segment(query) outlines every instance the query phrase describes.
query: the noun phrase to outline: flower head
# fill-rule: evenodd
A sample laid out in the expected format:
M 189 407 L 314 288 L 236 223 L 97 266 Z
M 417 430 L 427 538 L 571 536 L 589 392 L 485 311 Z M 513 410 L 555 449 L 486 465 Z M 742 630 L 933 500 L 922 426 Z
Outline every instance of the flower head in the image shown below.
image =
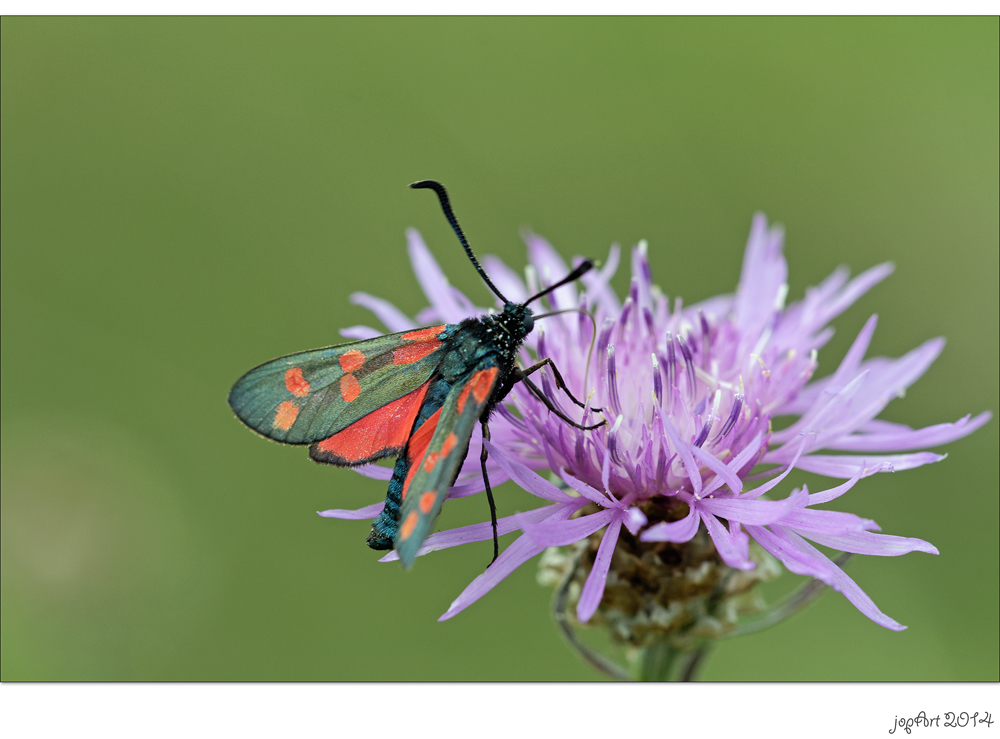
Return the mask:
M 598 611 L 635 645 L 658 628 L 665 633 L 693 615 L 675 607 L 700 589 L 702 598 L 732 597 L 730 610 L 757 580 L 773 576 L 775 558 L 789 570 L 826 582 L 877 624 L 896 630 L 906 628 L 881 612 L 857 584 L 813 543 L 844 552 L 889 556 L 937 549 L 920 539 L 879 534 L 875 521 L 816 507 L 844 495 L 863 478 L 878 472 L 905 470 L 943 459 L 939 454 L 921 450 L 962 438 L 990 420 L 990 412 L 918 430 L 876 419 L 884 407 L 924 373 L 943 348 L 944 339 L 932 339 L 902 357 L 864 359 L 878 319 L 871 316 L 834 373 L 813 382 L 819 350 L 833 334 L 829 322 L 893 271 L 890 264 L 877 265 L 851 280 L 842 267 L 795 303 L 787 305 L 787 265 L 782 253 L 783 233 L 757 214 L 753 222 L 737 290 L 685 308 L 680 298 L 671 302 L 652 281 L 645 241 L 631 251 L 631 288 L 622 302 L 608 283 L 619 265 L 620 249 L 614 245 L 602 269 L 583 276 L 583 291 L 570 283 L 548 296 L 552 311 L 565 311 L 539 321 L 524 347 L 524 364 L 551 357 L 573 394 L 588 401 L 582 410 L 570 403 L 545 369 L 541 388 L 563 413 L 585 425 L 605 418 L 602 428 L 583 432 L 565 423 L 522 387 L 516 385 L 491 421 L 489 476 L 494 484 L 510 478 L 547 505 L 499 520 L 499 533 L 524 532 L 453 603 L 441 619 L 450 618 L 484 595 L 521 564 L 550 547 L 576 547 L 580 584 L 575 596 L 577 621 L 588 622 Z M 410 260 L 431 305 L 412 320 L 385 301 L 359 292 L 351 300 L 368 308 L 392 331 L 408 330 L 422 323 L 451 322 L 486 312 L 449 284 L 418 234 L 408 232 Z M 528 234 L 529 261 L 524 280 L 497 258 L 486 257 L 485 267 L 501 291 L 518 301 L 565 275 L 570 269 L 544 238 Z M 493 537 L 490 522 L 429 535 L 420 553 Z M 801 487 L 782 495 L 781 485 L 794 467 L 843 481 L 817 493 Z M 478 460 L 471 453 L 450 496 L 471 495 L 483 490 Z M 374 517 L 380 504 L 356 511 L 327 511 L 333 517 Z M 378 335 L 374 328 L 354 327 L 341 332 L 356 339 Z M 387 479 L 389 470 L 370 466 L 361 473 Z M 558 486 L 535 471 L 547 471 L 564 484 Z M 776 432 L 771 422 L 778 416 L 787 422 Z M 632 595 L 623 596 L 621 584 L 629 582 Z M 681 566 L 688 575 L 674 582 Z

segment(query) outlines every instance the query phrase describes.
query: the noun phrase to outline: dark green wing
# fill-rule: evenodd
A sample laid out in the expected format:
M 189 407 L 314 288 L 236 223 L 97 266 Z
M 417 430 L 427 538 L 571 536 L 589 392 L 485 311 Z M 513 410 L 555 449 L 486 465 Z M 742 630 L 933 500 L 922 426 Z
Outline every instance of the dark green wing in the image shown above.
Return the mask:
M 308 444 L 322 440 L 344 429 L 365 416 L 415 390 L 429 378 L 442 359 L 442 343 L 457 326 L 440 325 L 284 356 L 256 367 L 239 379 L 230 392 L 228 400 L 234 412 L 251 429 L 271 439 L 292 444 Z

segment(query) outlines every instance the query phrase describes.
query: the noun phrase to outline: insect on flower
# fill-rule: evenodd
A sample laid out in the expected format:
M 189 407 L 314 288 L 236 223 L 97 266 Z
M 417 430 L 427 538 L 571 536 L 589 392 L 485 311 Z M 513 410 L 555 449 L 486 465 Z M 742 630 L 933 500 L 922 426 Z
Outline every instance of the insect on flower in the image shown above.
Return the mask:
M 409 187 L 434 190 L 448 220 L 481 278 L 505 305 L 501 314 L 467 318 L 459 324 L 444 324 L 288 355 L 255 367 L 237 381 L 227 401 L 240 420 L 262 436 L 288 444 L 309 446 L 310 457 L 318 462 L 354 468 L 387 457 L 397 457 L 383 510 L 373 523 L 367 545 L 378 550 L 395 548 L 405 568 L 411 565 L 430 530 L 467 455 L 474 427 L 480 423 L 484 441 L 481 453 L 481 467 L 491 513 L 495 561 L 499 553 L 496 511 L 487 472 L 488 417 L 519 381 L 553 413 L 576 429 L 589 430 L 604 424 L 586 426 L 569 419 L 528 377 L 548 364 L 557 384 L 578 407 L 587 407 L 567 389 L 555 364 L 548 358 L 522 370 L 515 363 L 522 342 L 533 329 L 535 316 L 527 305 L 563 285 L 574 281 L 592 268 L 592 262 L 584 260 L 562 280 L 519 303 L 506 299 L 483 271 L 453 213 L 445 187 L 433 180 L 415 182 Z

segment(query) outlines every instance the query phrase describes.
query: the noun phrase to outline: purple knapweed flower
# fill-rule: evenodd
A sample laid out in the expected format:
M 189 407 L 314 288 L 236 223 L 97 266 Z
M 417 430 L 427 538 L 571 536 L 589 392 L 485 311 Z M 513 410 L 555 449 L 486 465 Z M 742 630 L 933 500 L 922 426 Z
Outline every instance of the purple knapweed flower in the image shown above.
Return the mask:
M 490 473 L 493 484 L 510 479 L 549 505 L 499 520 L 499 533 L 524 532 L 465 590 L 441 618 L 450 618 L 484 595 L 520 565 L 548 548 L 592 541 L 589 571 L 577 595 L 576 619 L 587 623 L 601 605 L 617 544 L 626 544 L 637 564 L 645 551 L 661 552 L 701 538 L 730 571 L 751 571 L 768 555 L 752 554 L 751 539 L 791 571 L 827 582 L 877 624 L 895 630 L 906 628 L 881 612 L 855 582 L 810 542 L 844 552 L 885 556 L 938 551 L 924 540 L 879 534 L 876 523 L 851 514 L 815 508 L 844 494 L 862 478 L 878 472 L 906 470 L 943 459 L 942 455 L 922 450 L 964 437 L 990 420 L 990 412 L 918 430 L 876 419 L 882 409 L 924 373 L 943 348 L 944 339 L 932 339 L 900 358 L 864 358 L 878 319 L 872 315 L 833 374 L 812 382 L 818 351 L 834 333 L 826 324 L 893 271 L 890 264 L 877 265 L 852 280 L 842 267 L 798 301 L 787 306 L 787 266 L 782 253 L 783 234 L 758 214 L 753 222 L 737 290 L 685 308 L 678 297 L 673 303 L 652 283 L 645 241 L 632 250 L 630 292 L 622 303 L 608 284 L 619 263 L 620 248 L 613 246 L 603 268 L 583 276 L 583 290 L 569 284 L 550 294 L 551 311 L 568 311 L 539 321 L 524 347 L 524 366 L 542 357 L 552 357 L 573 393 L 589 403 L 584 411 L 569 403 L 545 370 L 541 387 L 565 414 L 587 425 L 606 418 L 606 426 L 588 432 L 569 427 L 522 387 L 516 385 L 491 421 Z M 416 230 L 407 232 L 413 269 L 431 305 L 412 320 L 383 300 L 358 292 L 351 300 L 369 309 L 393 332 L 439 322 L 453 323 L 486 312 L 449 284 Z M 530 263 L 524 281 L 496 257 L 482 260 L 499 289 L 516 302 L 563 277 L 570 269 L 543 237 L 526 235 Z M 793 468 L 847 481 L 818 493 L 798 488 L 782 499 L 769 499 Z M 420 553 L 492 538 L 490 522 L 429 535 Z M 470 454 L 450 497 L 483 491 L 477 454 Z M 382 503 L 356 511 L 326 511 L 323 516 L 373 519 Z M 345 337 L 367 338 L 380 333 L 366 326 L 343 330 Z M 361 473 L 387 480 L 391 470 L 371 465 Z M 564 489 L 534 472 L 542 469 L 562 480 Z M 794 419 L 778 432 L 771 425 L 778 416 Z M 763 473 L 749 474 L 759 465 L 775 465 Z M 773 478 L 749 489 L 749 480 Z M 471 449 L 482 443 L 477 431 Z

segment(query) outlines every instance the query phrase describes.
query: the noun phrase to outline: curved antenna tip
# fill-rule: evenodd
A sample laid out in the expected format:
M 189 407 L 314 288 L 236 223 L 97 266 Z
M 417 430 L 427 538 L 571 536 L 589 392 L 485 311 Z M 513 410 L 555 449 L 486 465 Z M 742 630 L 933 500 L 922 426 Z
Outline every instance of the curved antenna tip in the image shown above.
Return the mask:
M 438 198 L 443 211 L 452 228 L 466 252 L 473 265 L 491 291 L 505 304 L 510 302 L 495 286 L 483 270 L 471 248 L 453 212 L 447 192 L 442 184 L 434 180 L 423 180 L 409 184 L 409 187 L 415 189 L 430 189 L 434 191 Z
M 594 264 L 590 259 L 583 259 L 572 272 L 561 280 L 554 284 L 537 293 L 524 302 L 525 306 L 537 299 L 545 295 L 570 282 L 574 281 L 593 268 Z
M 407 186 L 413 189 L 433 189 L 437 190 L 439 188 L 444 189 L 442 184 L 434 180 L 421 180 L 412 183 Z

